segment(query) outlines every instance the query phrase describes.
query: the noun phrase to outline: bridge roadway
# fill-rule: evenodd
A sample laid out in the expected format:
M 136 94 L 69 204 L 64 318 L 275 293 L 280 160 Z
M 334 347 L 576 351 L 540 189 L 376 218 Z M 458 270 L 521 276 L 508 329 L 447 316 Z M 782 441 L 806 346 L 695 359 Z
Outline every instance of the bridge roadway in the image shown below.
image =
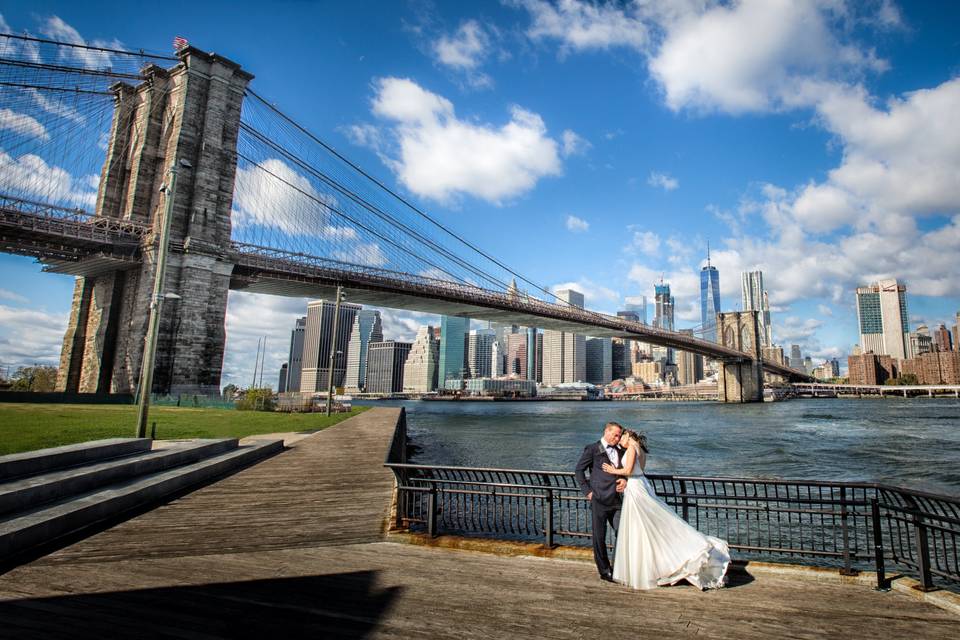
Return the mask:
M 861 637 L 929 639 L 956 638 L 957 616 L 896 591 L 880 593 L 865 585 L 830 583 L 773 574 L 735 574 L 730 588 L 704 593 L 685 585 L 639 593 L 598 580 L 591 562 L 512 556 L 395 543 L 384 533 L 392 496 L 393 476 L 382 465 L 398 414 L 396 409 L 379 408 L 289 444 L 285 453 L 0 576 L 0 638 L 162 637 L 195 638 L 250 637 L 311 638 L 610 638 L 787 638 Z
M 222 258 L 234 264 L 230 287 L 235 290 L 305 298 L 333 298 L 338 284 L 344 285 L 346 300 L 357 303 L 449 315 L 579 333 L 599 337 L 620 337 L 678 349 L 727 362 L 750 361 L 750 356 L 738 350 L 676 332 L 663 330 L 617 317 L 564 305 L 545 302 L 516 291 L 499 292 L 470 285 L 252 245 L 233 242 Z M 50 272 L 88 276 L 137 265 L 142 242 L 155 241 L 146 222 L 98 217 L 82 212 L 0 195 L 0 251 L 35 257 Z M 763 362 L 764 370 L 795 380 L 813 380 L 805 374 L 775 363 Z M 188 249 L 174 243 L 170 250 L 180 253 Z

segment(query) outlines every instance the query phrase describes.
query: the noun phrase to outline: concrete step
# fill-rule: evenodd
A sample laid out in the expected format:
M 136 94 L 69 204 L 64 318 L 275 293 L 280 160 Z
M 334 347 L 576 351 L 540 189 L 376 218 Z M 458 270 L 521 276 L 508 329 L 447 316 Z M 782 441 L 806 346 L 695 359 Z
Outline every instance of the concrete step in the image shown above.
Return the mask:
M 0 456 L 0 482 L 13 478 L 45 473 L 74 466 L 145 452 L 151 450 L 151 440 L 144 438 L 113 438 L 62 446 L 15 454 Z
M 119 516 L 138 507 L 159 502 L 164 498 L 189 488 L 197 488 L 282 451 L 283 441 L 260 441 L 187 465 L 128 480 L 26 512 L 0 523 L 0 564 L 41 545 L 45 545 L 64 536 L 89 528 L 103 520 Z
M 238 440 L 234 438 L 185 441 L 173 444 L 166 448 L 135 454 L 100 462 L 18 479 L 0 483 L 0 520 L 4 520 L 4 515 L 35 508 L 47 503 L 94 490 L 126 479 L 140 476 L 187 464 L 237 448 Z

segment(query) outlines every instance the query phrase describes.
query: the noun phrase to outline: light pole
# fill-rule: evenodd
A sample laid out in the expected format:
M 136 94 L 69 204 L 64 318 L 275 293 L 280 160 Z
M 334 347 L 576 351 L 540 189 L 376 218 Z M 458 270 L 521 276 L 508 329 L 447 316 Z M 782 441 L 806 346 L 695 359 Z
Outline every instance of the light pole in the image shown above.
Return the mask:
M 333 389 L 333 373 L 335 357 L 337 350 L 337 336 L 341 301 L 343 296 L 342 290 L 342 286 L 338 284 L 336 292 L 336 300 L 334 312 L 328 367 L 326 409 L 326 415 L 331 416 Z
M 165 297 L 180 298 L 175 294 L 163 295 L 165 268 L 168 252 L 168 244 L 172 213 L 176 190 L 177 168 L 176 164 L 170 164 L 168 184 L 160 188 L 165 197 L 165 205 L 157 255 L 153 293 L 151 299 L 148 326 L 142 362 L 139 385 L 139 400 L 137 424 L 137 437 L 145 438 L 156 353 L 156 348 L 162 304 Z M 187 169 L 192 165 L 185 160 L 180 160 L 180 164 Z

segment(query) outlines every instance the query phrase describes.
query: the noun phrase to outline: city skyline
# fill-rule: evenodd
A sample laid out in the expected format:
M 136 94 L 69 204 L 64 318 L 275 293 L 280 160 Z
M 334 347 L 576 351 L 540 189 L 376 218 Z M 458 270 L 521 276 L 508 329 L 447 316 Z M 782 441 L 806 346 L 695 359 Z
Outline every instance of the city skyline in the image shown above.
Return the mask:
M 245 8 L 242 20 L 214 8 L 185 22 L 172 16 L 138 16 L 135 9 L 118 5 L 109 11 L 56 2 L 2 8 L 1 30 L 167 51 L 173 34 L 234 59 L 256 75 L 255 87 L 362 166 L 534 281 L 557 290 L 572 287 L 583 292 L 589 309 L 614 313 L 638 296 L 651 297 L 661 273 L 676 299 L 676 328 L 699 325 L 699 248 L 714 238 L 711 259 L 720 272 L 720 298 L 729 301 L 739 298 L 738 273 L 763 270 L 778 345 L 799 344 L 816 358 L 846 355 L 858 340 L 854 288 L 886 277 L 899 279 L 910 289 L 910 325 L 953 326 L 958 303 L 959 202 L 952 188 L 960 156 L 955 127 L 945 126 L 960 106 L 960 88 L 953 66 L 957 46 L 946 27 L 958 21 L 943 10 L 880 2 L 877 10 L 847 5 L 847 16 L 810 3 L 744 3 L 690 9 L 684 26 L 642 11 L 640 5 L 600 3 L 592 18 L 579 3 L 518 2 L 479 8 L 440 4 L 432 8 L 389 7 L 371 25 L 357 8 L 343 8 L 326 20 L 307 19 L 315 7 Z M 0 257 L 0 364 L 57 363 L 73 279 L 41 272 L 30 260 L 4 255 Z M 249 380 L 257 337 L 268 334 L 267 371 L 286 360 L 290 328 L 306 301 L 231 292 L 227 320 L 227 351 L 222 384 Z M 684 37 L 721 16 L 733 27 L 754 20 L 779 26 L 765 50 L 750 50 L 759 75 L 744 74 L 736 61 L 717 54 L 709 79 L 683 65 Z M 458 165 L 423 173 L 403 144 L 418 142 L 428 151 L 454 132 L 470 133 L 501 155 L 486 157 L 499 173 L 464 182 Z M 384 338 L 411 341 L 419 325 L 438 323 L 436 316 L 383 310 Z M 521 158 L 502 153 L 510 131 L 529 134 L 531 143 Z M 397 110 L 397 100 L 410 98 L 412 108 L 432 109 L 434 128 Z M 310 60 L 316 83 L 290 81 L 295 60 Z M 601 18 L 619 29 L 585 31 L 596 39 L 576 40 L 577 26 L 598 27 Z M 569 85 L 592 89 L 589 105 L 569 98 Z M 330 82 L 340 88 L 334 101 L 319 89 Z M 300 23 L 316 25 L 307 32 L 290 26 Z M 467 32 L 483 36 L 470 47 Z M 397 146 L 371 148 L 376 140 Z

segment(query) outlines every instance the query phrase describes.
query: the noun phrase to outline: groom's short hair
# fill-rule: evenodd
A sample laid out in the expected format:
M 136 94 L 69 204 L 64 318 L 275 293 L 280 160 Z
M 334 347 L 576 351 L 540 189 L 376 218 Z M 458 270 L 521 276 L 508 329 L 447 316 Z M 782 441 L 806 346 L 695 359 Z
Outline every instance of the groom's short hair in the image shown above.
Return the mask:
M 605 424 L 604 431 L 612 427 L 620 428 L 621 433 L 624 429 L 622 425 L 617 422 L 613 421 L 611 421 Z

